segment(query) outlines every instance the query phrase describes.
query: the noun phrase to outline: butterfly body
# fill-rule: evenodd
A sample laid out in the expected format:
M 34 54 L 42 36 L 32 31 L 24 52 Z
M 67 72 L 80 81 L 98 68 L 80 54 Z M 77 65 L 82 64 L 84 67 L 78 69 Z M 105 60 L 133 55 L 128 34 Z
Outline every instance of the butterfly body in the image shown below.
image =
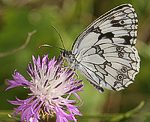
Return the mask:
M 137 34 L 137 16 L 133 8 L 130 4 L 124 4 L 109 11 L 105 14 L 101 16 L 97 19 L 91 24 L 79 35 L 74 43 L 71 51 L 64 51 L 63 56 L 67 61 L 70 64 L 71 68 L 80 70 L 85 77 L 89 80 L 91 84 L 100 91 L 104 91 L 103 87 L 104 88 L 118 91 L 125 88 L 130 84 L 133 83 L 135 76 L 139 71 L 140 66 L 140 59 L 137 51 L 135 47 L 136 40 Z

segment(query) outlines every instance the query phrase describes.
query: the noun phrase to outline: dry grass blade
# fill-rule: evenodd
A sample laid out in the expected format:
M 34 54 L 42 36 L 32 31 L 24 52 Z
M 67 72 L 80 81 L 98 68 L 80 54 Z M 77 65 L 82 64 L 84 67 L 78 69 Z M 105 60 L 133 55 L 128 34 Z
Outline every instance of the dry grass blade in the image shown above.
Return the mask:
M 34 35 L 36 32 L 36 30 L 33 31 L 28 33 L 28 35 L 26 41 L 23 43 L 25 44 L 23 44 L 19 47 L 15 49 L 5 52 L 0 53 L 0 58 L 8 56 L 13 54 L 21 50 L 22 50 L 27 46 L 31 39 L 32 35 Z

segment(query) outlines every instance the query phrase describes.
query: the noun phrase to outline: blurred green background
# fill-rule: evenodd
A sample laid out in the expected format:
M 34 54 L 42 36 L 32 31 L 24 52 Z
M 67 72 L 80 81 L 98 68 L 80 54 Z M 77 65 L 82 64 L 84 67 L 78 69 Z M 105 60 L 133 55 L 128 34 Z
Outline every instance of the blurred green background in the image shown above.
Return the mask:
M 7 86 L 6 81 L 7 79 L 11 79 L 13 74 L 14 70 L 18 70 L 22 74 L 28 78 L 26 71 L 27 65 L 31 60 L 31 55 L 43 55 L 48 53 L 49 57 L 58 56 L 60 53 L 58 49 L 54 48 L 46 48 L 44 47 L 39 49 L 39 46 L 43 44 L 49 44 L 55 46 L 62 47 L 61 42 L 57 34 L 51 26 L 52 25 L 58 30 L 61 35 L 63 39 L 64 43 L 68 50 L 70 49 L 75 39 L 83 29 L 95 19 L 107 11 L 118 5 L 125 3 L 131 3 L 134 7 L 138 16 L 139 23 L 138 30 L 138 37 L 136 46 L 139 52 L 141 60 L 141 65 L 140 72 L 137 76 L 134 83 L 124 90 L 119 92 L 109 91 L 106 89 L 104 93 L 100 93 L 81 76 L 80 78 L 84 80 L 84 91 L 80 94 L 82 99 L 84 103 L 80 109 L 84 117 L 79 117 L 79 122 L 105 122 L 110 121 L 133 122 L 150 122 L 150 0 L 0 0 L 0 122 L 11 122 L 15 121 L 7 116 L 13 108 L 14 106 L 8 104 L 7 100 L 14 100 L 17 95 L 21 99 L 26 98 L 26 91 L 20 88 L 18 88 L 5 92 L 6 86 Z M 32 37 L 28 45 L 24 49 L 20 50 L 13 54 L 9 55 L 5 55 L 5 52 L 10 52 L 15 49 L 21 46 L 25 42 L 28 33 L 34 30 L 38 30 Z M 145 102 L 144 106 L 139 110 L 138 110 L 132 115 L 126 117 L 120 113 L 128 113 L 131 109 L 131 111 L 139 105 L 141 101 Z M 114 113 L 118 113 L 115 116 Z

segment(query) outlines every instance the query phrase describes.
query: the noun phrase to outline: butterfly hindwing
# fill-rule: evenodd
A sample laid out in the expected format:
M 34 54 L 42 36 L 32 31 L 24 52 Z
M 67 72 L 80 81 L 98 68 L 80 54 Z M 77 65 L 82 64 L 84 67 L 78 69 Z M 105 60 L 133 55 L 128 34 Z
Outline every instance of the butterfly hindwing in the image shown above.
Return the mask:
M 139 67 L 136 66 L 140 64 L 138 64 L 137 60 L 140 60 L 136 58 L 137 56 L 133 49 L 131 47 L 125 46 L 120 46 L 112 44 L 100 44 L 102 45 L 98 45 L 94 46 L 85 53 L 82 53 L 82 58 L 80 63 L 81 67 L 79 70 L 89 79 L 91 83 L 97 85 L 95 86 L 100 86 L 108 89 L 119 90 L 120 90 L 126 87 L 131 83 L 133 82 L 135 76 L 138 72 L 139 71 Z

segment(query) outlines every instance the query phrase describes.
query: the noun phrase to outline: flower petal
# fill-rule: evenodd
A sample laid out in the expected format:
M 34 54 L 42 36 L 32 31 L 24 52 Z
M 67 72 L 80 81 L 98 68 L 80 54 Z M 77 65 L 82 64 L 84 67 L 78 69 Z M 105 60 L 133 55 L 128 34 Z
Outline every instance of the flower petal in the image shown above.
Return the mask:
M 21 86 L 28 87 L 30 84 L 30 82 L 25 79 L 19 72 L 15 71 L 13 76 L 13 80 L 9 80 L 7 81 L 9 86 L 6 90 L 16 87 Z

